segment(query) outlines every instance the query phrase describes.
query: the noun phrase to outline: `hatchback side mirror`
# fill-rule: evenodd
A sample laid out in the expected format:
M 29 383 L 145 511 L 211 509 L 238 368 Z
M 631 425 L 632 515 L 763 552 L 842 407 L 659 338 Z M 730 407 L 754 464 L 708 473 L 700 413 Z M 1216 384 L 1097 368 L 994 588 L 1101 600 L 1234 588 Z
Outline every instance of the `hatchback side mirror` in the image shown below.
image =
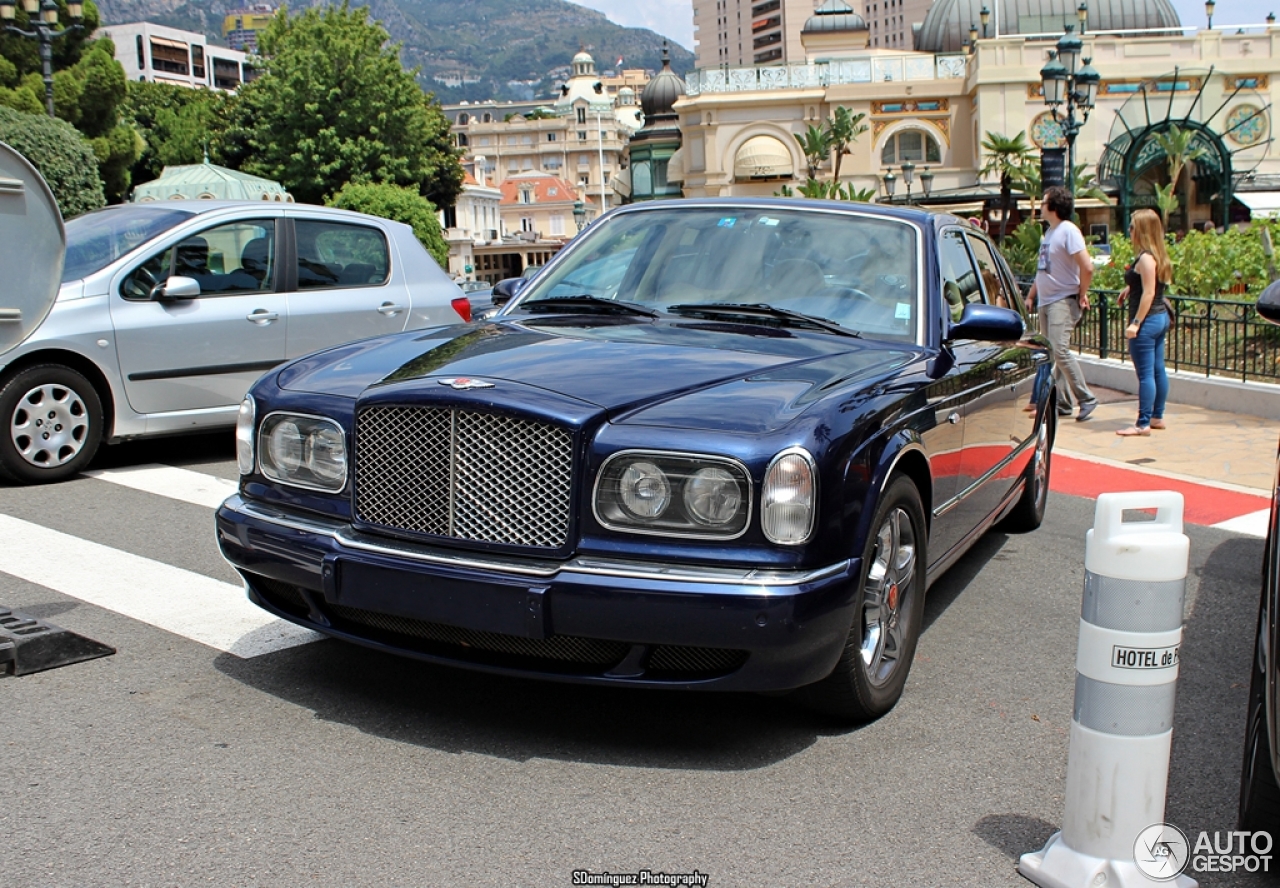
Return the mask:
M 512 278 L 499 281 L 493 288 L 492 299 L 493 304 L 497 306 L 503 306 L 518 295 L 529 284 L 529 279 L 523 278 Z
M 1280 280 L 1272 283 L 1262 291 L 1256 302 L 1257 313 L 1266 320 L 1274 324 L 1280 324 Z
M 201 289 L 199 283 L 190 277 L 180 276 L 171 276 L 163 283 L 156 286 L 151 293 L 152 298 L 158 300 L 182 300 L 196 298 L 201 295 Z
M 1023 318 L 1013 309 L 983 304 L 970 304 L 965 307 L 960 320 L 951 324 L 948 334 L 948 340 L 963 339 L 1002 342 L 1020 340 L 1024 334 Z

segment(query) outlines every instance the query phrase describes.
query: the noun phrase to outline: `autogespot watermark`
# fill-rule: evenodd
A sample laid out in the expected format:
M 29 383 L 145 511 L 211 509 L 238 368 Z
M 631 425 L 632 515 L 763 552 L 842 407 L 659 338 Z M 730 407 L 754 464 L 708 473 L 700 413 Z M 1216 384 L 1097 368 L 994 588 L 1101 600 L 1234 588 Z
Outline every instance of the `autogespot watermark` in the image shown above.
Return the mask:
M 669 873 L 644 869 L 634 872 L 621 873 L 607 872 L 592 872 L 581 869 L 572 870 L 572 886 L 609 886 L 613 888 L 620 886 L 672 886 L 672 888 L 707 888 L 709 876 L 696 870 L 689 873 Z
M 1170 881 L 1186 871 L 1197 873 L 1269 872 L 1273 842 L 1271 835 L 1264 831 L 1201 831 L 1193 844 L 1177 826 L 1160 822 L 1141 831 L 1134 844 L 1134 860 L 1140 871 L 1154 881 Z

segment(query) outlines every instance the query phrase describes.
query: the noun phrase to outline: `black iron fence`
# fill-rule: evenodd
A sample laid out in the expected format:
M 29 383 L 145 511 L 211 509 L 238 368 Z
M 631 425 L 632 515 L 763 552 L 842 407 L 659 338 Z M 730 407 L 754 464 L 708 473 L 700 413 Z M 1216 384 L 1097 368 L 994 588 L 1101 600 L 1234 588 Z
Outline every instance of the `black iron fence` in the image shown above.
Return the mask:
M 1165 346 L 1166 368 L 1241 379 L 1280 382 L 1280 328 L 1270 324 L 1258 315 L 1253 300 L 1241 301 L 1170 295 L 1171 323 Z M 1071 345 L 1079 352 L 1127 361 L 1129 357 L 1124 333 L 1128 320 L 1126 305 L 1117 300 L 1118 290 L 1092 290 L 1091 307 L 1075 330 Z M 1020 280 L 1025 293 L 1032 280 Z

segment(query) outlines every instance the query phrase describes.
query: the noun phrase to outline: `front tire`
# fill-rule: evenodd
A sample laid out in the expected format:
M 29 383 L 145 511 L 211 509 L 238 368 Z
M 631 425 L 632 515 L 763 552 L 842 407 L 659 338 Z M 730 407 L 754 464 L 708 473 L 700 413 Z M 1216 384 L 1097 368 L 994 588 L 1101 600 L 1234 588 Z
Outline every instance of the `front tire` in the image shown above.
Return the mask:
M 1044 408 L 1044 415 L 1038 429 L 1032 457 L 1023 475 L 1023 492 L 1016 504 L 1000 523 L 997 529 L 1010 533 L 1024 533 L 1036 530 L 1042 524 L 1046 509 L 1050 482 L 1051 454 L 1056 428 L 1056 405 L 1051 398 Z
M 913 659 L 922 620 L 927 560 L 926 555 L 927 529 L 919 492 L 910 479 L 899 476 L 888 485 L 877 507 L 863 555 L 860 582 L 855 598 L 854 616 L 846 646 L 832 674 L 800 691 L 802 700 L 811 708 L 847 723 L 869 722 L 888 712 L 900 699 Z
M 0 387 L 0 419 L 4 424 L 0 437 L 0 477 L 22 484 L 50 483 L 81 472 L 93 458 L 102 439 L 104 421 L 101 400 L 91 383 L 81 374 L 65 366 L 50 364 L 31 367 L 16 373 Z

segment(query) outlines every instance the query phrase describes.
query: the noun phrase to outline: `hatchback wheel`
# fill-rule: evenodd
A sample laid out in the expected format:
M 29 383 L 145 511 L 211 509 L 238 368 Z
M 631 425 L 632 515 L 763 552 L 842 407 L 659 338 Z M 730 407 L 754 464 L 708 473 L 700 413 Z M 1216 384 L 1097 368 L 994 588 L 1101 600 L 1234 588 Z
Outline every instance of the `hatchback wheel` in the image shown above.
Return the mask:
M 876 511 L 871 534 L 863 554 L 861 581 L 855 597 L 854 617 L 845 649 L 833 672 L 826 678 L 800 691 L 803 701 L 813 708 L 847 722 L 866 722 L 891 710 L 901 696 L 914 655 L 922 618 L 925 588 L 926 536 L 924 513 L 918 491 L 909 478 L 899 477 L 888 486 Z
M 45 483 L 63 479 L 83 470 L 92 459 L 102 438 L 103 410 L 97 392 L 84 376 L 69 368 L 58 365 L 40 365 L 23 370 L 9 378 L 0 389 L 0 415 L 5 425 L 0 441 L 0 475 L 19 483 Z

